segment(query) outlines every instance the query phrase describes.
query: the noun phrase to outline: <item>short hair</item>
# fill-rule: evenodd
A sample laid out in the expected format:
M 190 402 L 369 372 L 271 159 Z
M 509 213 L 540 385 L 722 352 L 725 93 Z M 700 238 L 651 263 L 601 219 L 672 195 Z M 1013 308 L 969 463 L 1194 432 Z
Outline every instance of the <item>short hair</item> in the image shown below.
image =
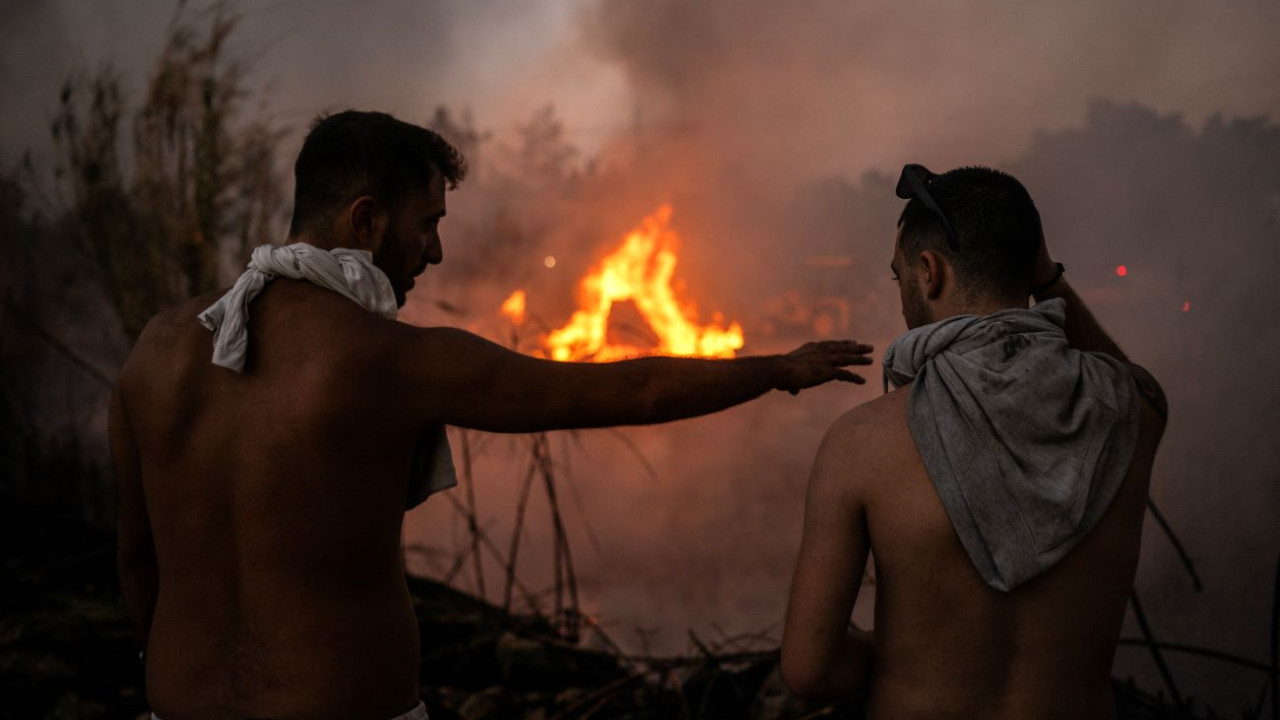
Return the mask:
M 971 166 L 952 170 L 930 179 L 927 189 L 942 210 L 955 233 L 960 251 L 952 251 L 948 244 L 946 226 L 916 197 L 908 201 L 899 219 L 903 254 L 908 262 L 914 263 L 920 251 L 932 250 L 945 257 L 954 269 L 960 289 L 970 300 L 978 297 L 1011 298 L 1029 295 L 1034 272 L 1034 265 L 1043 236 L 1040 216 L 1026 188 L 1013 176 L 987 167 Z
M 323 228 L 349 203 L 366 194 L 396 209 L 412 188 L 426 187 L 439 172 L 451 190 L 466 176 L 467 162 L 459 151 L 434 131 L 399 120 L 386 113 L 350 110 L 318 117 L 312 125 L 295 162 L 295 201 L 289 234 L 293 236 L 309 228 Z

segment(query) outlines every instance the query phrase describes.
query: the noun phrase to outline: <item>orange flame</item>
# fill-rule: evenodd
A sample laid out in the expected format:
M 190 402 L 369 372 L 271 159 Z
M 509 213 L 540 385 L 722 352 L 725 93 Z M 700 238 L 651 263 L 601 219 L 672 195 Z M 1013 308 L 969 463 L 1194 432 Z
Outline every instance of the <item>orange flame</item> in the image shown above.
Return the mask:
M 549 358 L 559 361 L 588 360 L 603 362 L 653 352 L 662 354 L 730 358 L 744 345 L 743 330 L 737 321 L 721 328 L 722 317 L 717 313 L 709 325 L 698 325 L 695 307 L 678 300 L 671 284 L 677 261 L 678 236 L 669 226 L 672 208 L 666 204 L 643 220 L 641 225 L 627 234 L 619 247 L 606 257 L 580 281 L 578 296 L 579 307 L 564 326 L 552 331 L 541 339 Z M 658 338 L 657 348 L 643 348 L 609 341 L 608 333 L 609 318 L 613 304 L 630 300 Z M 506 307 L 519 304 L 523 310 L 524 291 L 516 291 L 503 306 L 509 317 L 516 317 Z
M 526 310 L 526 294 L 524 290 L 516 290 L 502 303 L 501 308 L 502 313 L 508 317 L 516 325 L 523 324 Z

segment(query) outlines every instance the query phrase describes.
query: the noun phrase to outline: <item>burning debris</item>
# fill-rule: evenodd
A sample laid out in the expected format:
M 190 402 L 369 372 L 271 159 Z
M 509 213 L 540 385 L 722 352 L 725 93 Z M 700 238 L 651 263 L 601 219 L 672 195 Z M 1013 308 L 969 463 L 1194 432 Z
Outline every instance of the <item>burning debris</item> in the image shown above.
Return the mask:
M 540 354 L 558 361 L 590 361 L 603 362 L 652 353 L 674 355 L 731 358 L 744 346 L 744 331 L 738 322 L 731 322 L 726 328 L 721 313 L 713 313 L 712 324 L 698 324 L 696 308 L 690 303 L 679 298 L 673 280 L 678 258 L 679 237 L 670 226 L 672 207 L 663 205 L 625 236 L 620 246 L 600 261 L 579 283 L 577 309 L 567 323 L 543 336 Z M 611 311 L 616 303 L 631 302 L 656 336 L 657 347 L 645 347 L 619 340 L 609 332 Z M 526 314 L 526 292 L 516 289 L 502 305 L 502 312 L 518 326 L 524 322 Z
M 525 319 L 526 305 L 526 294 L 524 290 L 516 290 L 501 304 L 501 312 L 511 319 L 512 323 L 518 326 L 523 324 Z

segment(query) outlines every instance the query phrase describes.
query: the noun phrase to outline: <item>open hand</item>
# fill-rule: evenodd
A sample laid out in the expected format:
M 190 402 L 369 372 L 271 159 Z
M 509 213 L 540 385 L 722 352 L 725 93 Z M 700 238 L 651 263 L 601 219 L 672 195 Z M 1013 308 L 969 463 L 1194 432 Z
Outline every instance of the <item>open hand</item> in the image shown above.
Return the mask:
M 871 365 L 872 359 L 866 355 L 873 350 L 873 346 L 850 340 L 833 340 L 827 341 L 810 342 L 781 357 L 780 374 L 774 388 L 790 391 L 793 395 L 804 389 L 835 380 L 864 384 L 866 379 L 844 368 L 854 365 Z

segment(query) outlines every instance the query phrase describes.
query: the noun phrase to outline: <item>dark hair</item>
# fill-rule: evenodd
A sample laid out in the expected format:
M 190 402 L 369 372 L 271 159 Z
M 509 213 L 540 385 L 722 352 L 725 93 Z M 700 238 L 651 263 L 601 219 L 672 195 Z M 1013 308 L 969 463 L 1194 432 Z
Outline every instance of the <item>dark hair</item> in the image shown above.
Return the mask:
M 293 236 L 308 228 L 322 228 L 350 202 L 363 195 L 372 196 L 392 209 L 397 208 L 407 192 L 416 187 L 426 187 L 438 172 L 451 190 L 465 177 L 467 170 L 465 158 L 436 132 L 397 119 L 386 113 L 350 110 L 317 118 L 312 125 L 295 162 L 295 204 L 289 233 Z
M 928 189 L 954 229 L 960 250 L 952 251 L 948 246 L 946 230 L 941 220 L 917 198 L 910 199 L 899 218 L 903 256 L 913 264 L 921 250 L 932 250 L 945 257 L 955 270 L 959 287 L 970 299 L 978 297 L 1013 298 L 1028 295 L 1033 280 L 1034 264 L 1043 235 L 1040 216 L 1027 190 L 1011 175 L 987 167 L 962 167 L 937 176 L 929 182 Z

